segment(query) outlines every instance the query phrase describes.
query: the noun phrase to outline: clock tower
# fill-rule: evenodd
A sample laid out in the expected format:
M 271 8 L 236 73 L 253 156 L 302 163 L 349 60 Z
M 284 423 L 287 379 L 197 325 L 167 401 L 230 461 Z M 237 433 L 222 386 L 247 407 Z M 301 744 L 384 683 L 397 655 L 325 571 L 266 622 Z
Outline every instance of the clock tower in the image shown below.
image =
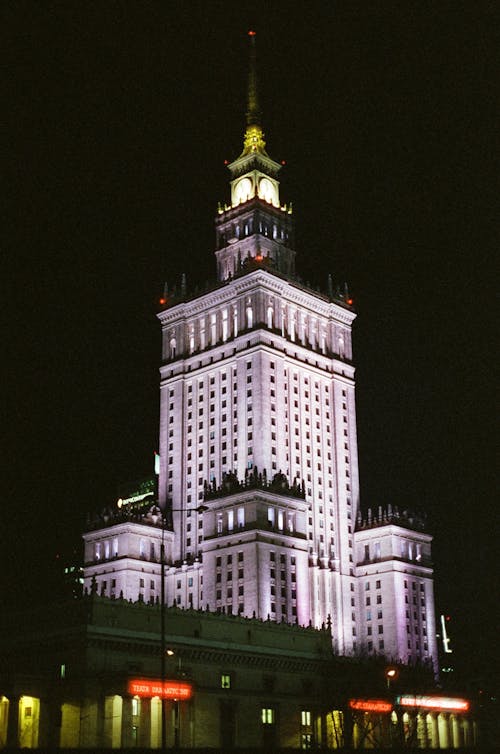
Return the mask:
M 250 44 L 250 64 L 246 121 L 247 122 L 242 154 L 228 166 L 231 174 L 231 204 L 220 207 L 216 221 L 217 263 L 218 279 L 222 281 L 232 277 L 240 272 L 245 264 L 255 262 L 270 266 L 286 276 L 294 275 L 295 253 L 292 249 L 293 243 L 293 231 L 291 219 L 291 208 L 280 204 L 278 173 L 282 166 L 268 156 L 260 119 L 260 111 L 258 99 L 255 46 L 255 32 L 249 32 Z

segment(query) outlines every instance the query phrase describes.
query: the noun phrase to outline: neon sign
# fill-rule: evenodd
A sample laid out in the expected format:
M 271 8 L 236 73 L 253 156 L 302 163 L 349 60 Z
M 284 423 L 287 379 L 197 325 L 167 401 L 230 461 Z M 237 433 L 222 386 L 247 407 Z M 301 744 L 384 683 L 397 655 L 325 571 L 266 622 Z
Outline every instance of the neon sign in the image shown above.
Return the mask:
M 165 680 L 162 685 L 162 680 L 138 679 L 128 680 L 127 692 L 131 695 L 150 698 L 155 697 L 177 700 L 187 700 L 191 698 L 193 694 L 193 689 L 192 684 L 173 680 Z
M 468 700 L 455 698 L 405 695 L 396 697 L 396 703 L 401 706 L 410 707 L 416 707 L 432 709 L 456 711 L 465 712 L 469 710 L 470 704 Z
M 359 710 L 369 712 L 391 712 L 393 708 L 392 703 L 383 700 L 375 699 L 351 699 L 349 702 L 349 707 L 354 710 Z

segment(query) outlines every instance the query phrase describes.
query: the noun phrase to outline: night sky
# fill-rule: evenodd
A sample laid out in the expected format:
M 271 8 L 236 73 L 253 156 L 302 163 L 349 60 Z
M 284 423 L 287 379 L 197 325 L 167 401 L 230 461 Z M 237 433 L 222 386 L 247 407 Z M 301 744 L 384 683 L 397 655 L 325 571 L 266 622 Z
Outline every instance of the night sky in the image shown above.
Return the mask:
M 456 661 L 478 680 L 491 670 L 497 637 L 496 501 L 494 497 L 493 389 L 496 354 L 493 344 L 493 250 L 497 247 L 495 139 L 498 58 L 495 40 L 495 3 L 332 2 L 300 4 L 300 12 L 288 3 L 251 4 L 208 2 L 87 3 L 3 3 L 1 9 L 7 92 L 3 99 L 8 150 L 2 233 L 8 264 L 3 279 L 5 410 L 2 425 L 7 428 L 1 525 L 2 593 L 12 605 L 58 596 L 58 567 L 78 541 L 85 513 L 115 502 L 120 484 L 150 474 L 157 442 L 160 329 L 154 314 L 165 279 L 172 286 L 185 270 L 190 288 L 215 276 L 213 220 L 218 202 L 230 198 L 225 163 L 241 153 L 244 124 L 248 28 L 256 28 L 263 123 L 270 156 L 287 164 L 282 173 L 282 200 L 294 202 L 298 273 L 325 290 L 327 275 L 349 283 L 358 314 L 354 334 L 362 507 L 391 503 L 425 510 L 433 533 L 437 611 L 448 613 Z

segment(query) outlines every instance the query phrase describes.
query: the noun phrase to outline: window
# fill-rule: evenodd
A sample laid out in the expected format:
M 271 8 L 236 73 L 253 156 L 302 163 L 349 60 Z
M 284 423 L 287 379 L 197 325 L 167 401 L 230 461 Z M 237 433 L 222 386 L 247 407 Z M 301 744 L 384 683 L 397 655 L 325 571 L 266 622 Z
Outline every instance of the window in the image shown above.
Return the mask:
M 275 710 L 272 708 L 261 708 L 261 720 L 262 724 L 267 725 L 271 725 L 275 724 Z
M 231 678 L 230 674 L 223 674 L 225 673 L 221 674 L 221 688 L 226 689 L 230 689 L 231 687 Z

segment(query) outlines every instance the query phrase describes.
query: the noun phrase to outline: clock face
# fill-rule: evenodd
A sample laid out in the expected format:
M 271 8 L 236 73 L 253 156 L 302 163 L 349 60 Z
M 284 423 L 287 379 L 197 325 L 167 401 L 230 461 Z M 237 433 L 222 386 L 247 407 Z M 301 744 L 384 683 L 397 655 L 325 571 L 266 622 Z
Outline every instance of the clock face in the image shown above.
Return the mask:
M 275 189 L 271 181 L 266 178 L 261 178 L 259 185 L 259 196 L 267 202 L 269 203 L 273 203 L 275 196 Z
M 244 202 L 250 198 L 252 194 L 252 182 L 248 177 L 243 178 L 236 184 L 234 192 L 234 196 L 237 203 Z

